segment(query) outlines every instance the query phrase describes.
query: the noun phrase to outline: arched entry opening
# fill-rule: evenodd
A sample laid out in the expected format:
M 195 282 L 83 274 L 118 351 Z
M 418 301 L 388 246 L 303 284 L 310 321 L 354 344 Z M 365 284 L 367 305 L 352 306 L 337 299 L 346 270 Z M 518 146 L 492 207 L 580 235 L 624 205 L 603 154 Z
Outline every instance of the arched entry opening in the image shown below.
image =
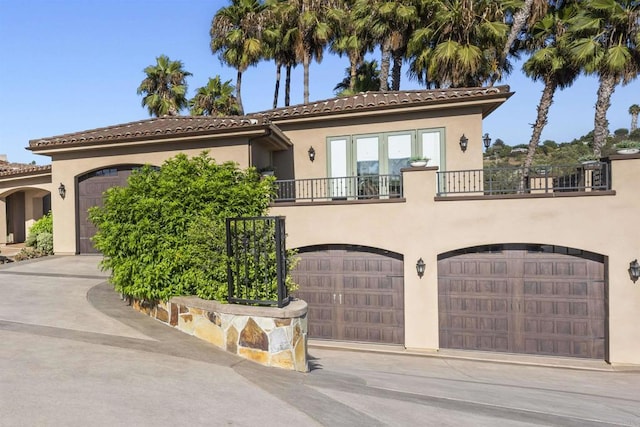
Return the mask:
M 6 233 L 4 241 L 8 244 L 15 244 L 25 242 L 29 229 L 33 224 L 36 221 L 51 210 L 51 197 L 49 192 L 42 189 L 24 187 L 0 196 L 4 199 L 5 215 L 5 227 Z
M 531 244 L 500 244 L 462 249 L 442 254 L 438 258 L 439 334 L 441 348 L 489 351 L 602 359 L 607 359 L 607 286 L 605 278 L 606 257 L 582 250 L 553 245 Z
M 316 245 L 298 248 L 300 261 L 292 273 L 293 279 L 300 286 L 295 296 L 306 301 L 308 305 L 308 331 L 309 338 L 393 344 L 404 344 L 404 302 L 403 255 L 375 248 L 355 245 Z
M 127 185 L 127 181 L 132 171 L 142 165 L 123 165 L 111 166 L 93 171 L 77 177 L 76 205 L 77 209 L 76 214 L 76 221 L 77 251 L 81 254 L 94 254 L 99 252 L 92 244 L 91 239 L 97 231 L 94 225 L 89 219 L 88 211 L 90 207 L 99 206 L 103 206 L 103 193 L 108 189 L 112 187 L 119 186 L 123 187 Z

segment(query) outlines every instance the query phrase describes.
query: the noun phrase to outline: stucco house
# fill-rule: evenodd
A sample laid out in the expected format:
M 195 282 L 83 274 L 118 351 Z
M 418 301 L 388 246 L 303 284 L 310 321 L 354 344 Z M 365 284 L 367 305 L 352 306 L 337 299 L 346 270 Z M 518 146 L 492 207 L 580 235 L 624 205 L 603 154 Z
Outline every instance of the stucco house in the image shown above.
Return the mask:
M 49 195 L 54 217 L 54 250 L 57 255 L 95 253 L 90 240 L 95 230 L 87 220 L 86 209 L 100 202 L 102 191 L 114 185 L 124 185 L 131 170 L 142 164 L 158 165 L 179 152 L 194 156 L 207 149 L 217 161 L 235 160 L 241 167 L 275 168 L 279 192 L 270 214 L 286 216 L 289 248 L 298 248 L 301 260 L 294 274 L 300 288 L 298 295 L 309 303 L 308 326 L 310 338 L 388 344 L 420 351 L 454 349 L 600 359 L 615 364 L 640 364 L 640 328 L 636 327 L 640 305 L 640 285 L 629 280 L 629 262 L 640 257 L 636 226 L 640 204 L 637 187 L 640 171 L 640 155 L 611 156 L 593 167 L 576 165 L 565 171 L 542 168 L 517 179 L 525 185 L 516 191 L 503 191 L 483 170 L 482 120 L 512 95 L 507 86 L 500 87 L 369 93 L 277 109 L 235 118 L 195 117 L 163 117 L 29 141 L 31 152 L 51 157 L 51 166 L 0 175 L 0 245 L 7 244 L 9 214 L 13 230 L 21 211 L 11 207 L 24 203 L 24 226 L 42 214 L 43 198 Z M 430 157 L 428 167 L 407 167 L 411 156 Z

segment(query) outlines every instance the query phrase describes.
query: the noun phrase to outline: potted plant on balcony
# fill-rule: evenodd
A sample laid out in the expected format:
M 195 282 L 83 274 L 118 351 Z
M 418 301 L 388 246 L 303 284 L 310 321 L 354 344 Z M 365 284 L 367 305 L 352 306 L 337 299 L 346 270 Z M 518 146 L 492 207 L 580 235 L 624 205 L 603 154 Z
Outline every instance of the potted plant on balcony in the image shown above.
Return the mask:
M 275 172 L 275 167 L 271 166 L 267 166 L 259 169 L 258 170 L 258 171 L 262 177 L 269 176 L 274 176 Z
M 409 159 L 410 166 L 413 167 L 425 167 L 430 159 L 425 157 L 419 156 L 414 156 Z
M 636 154 L 640 152 L 640 142 L 633 141 L 629 140 L 625 140 L 616 144 L 615 147 L 618 154 Z
M 582 165 L 584 169 L 595 169 L 599 163 L 600 159 L 599 157 L 593 154 L 588 154 L 581 156 L 577 159 Z

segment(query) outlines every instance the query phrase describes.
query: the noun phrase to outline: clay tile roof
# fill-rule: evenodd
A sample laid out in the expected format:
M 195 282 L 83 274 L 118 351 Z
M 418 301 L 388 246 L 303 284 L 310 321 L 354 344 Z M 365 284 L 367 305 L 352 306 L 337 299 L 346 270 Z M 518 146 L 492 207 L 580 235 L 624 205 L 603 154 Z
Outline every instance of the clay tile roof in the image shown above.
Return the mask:
M 360 110 L 364 111 L 383 108 L 392 108 L 396 106 L 424 105 L 431 103 L 440 103 L 448 101 L 452 102 L 485 98 L 494 95 L 509 95 L 509 86 L 497 86 L 493 87 L 465 88 L 430 90 L 399 91 L 389 92 L 369 92 L 361 93 L 351 96 L 329 99 L 306 104 L 297 105 L 269 110 L 253 114 L 257 116 L 267 117 L 272 120 L 319 115 L 335 114 Z
M 4 162 L 0 162 L 0 177 L 12 176 L 19 175 L 27 175 L 38 172 L 51 172 L 51 165 L 40 166 L 28 164 L 10 163 Z
M 35 139 L 28 142 L 31 149 L 50 146 L 68 144 L 78 144 L 98 142 L 116 142 L 162 136 L 176 136 L 188 134 L 206 133 L 218 129 L 228 129 L 258 126 L 263 126 L 269 122 L 263 117 L 257 117 L 237 116 L 233 117 L 189 116 L 165 116 L 145 120 L 61 135 L 47 138 Z

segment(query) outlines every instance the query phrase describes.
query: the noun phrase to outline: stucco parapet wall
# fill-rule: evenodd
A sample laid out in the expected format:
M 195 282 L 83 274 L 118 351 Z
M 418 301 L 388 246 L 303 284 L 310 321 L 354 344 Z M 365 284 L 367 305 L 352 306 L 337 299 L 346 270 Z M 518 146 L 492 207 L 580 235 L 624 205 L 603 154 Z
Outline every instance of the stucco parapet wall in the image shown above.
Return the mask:
M 401 171 L 402 173 L 413 172 L 435 171 L 436 171 L 440 170 L 438 166 L 427 166 L 425 167 L 412 167 L 402 168 Z
M 127 298 L 133 308 L 185 333 L 196 337 L 230 353 L 266 366 L 304 372 L 308 372 L 307 353 L 307 303 L 301 300 L 294 300 L 286 308 L 265 307 L 224 304 L 215 301 L 203 300 L 197 297 L 176 297 L 166 302 L 155 303 Z
M 616 190 L 603 190 L 601 191 L 592 191 L 586 192 L 582 191 L 570 192 L 553 192 L 537 194 L 517 194 L 495 195 L 460 195 L 438 196 L 434 197 L 434 200 L 438 202 L 445 201 L 462 201 L 485 200 L 525 199 L 556 198 L 579 197 L 616 196 Z
M 636 154 L 618 154 L 610 155 L 608 158 L 609 160 L 614 161 L 623 160 L 627 160 L 640 159 L 640 153 Z

